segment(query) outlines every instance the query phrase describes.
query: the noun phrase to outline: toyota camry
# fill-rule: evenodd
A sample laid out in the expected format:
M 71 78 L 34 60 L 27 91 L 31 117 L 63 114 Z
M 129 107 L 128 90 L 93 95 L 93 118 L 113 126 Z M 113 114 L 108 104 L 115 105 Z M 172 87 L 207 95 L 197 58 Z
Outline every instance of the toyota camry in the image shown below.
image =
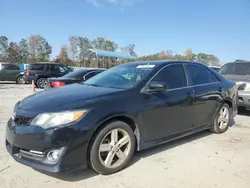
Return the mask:
M 228 130 L 231 121 L 237 113 L 237 87 L 234 82 L 228 80 L 206 66 L 200 63 L 180 61 L 149 61 L 147 62 L 135 62 L 118 65 L 99 74 L 82 83 L 73 84 L 51 90 L 39 92 L 24 99 L 15 105 L 14 111 L 7 124 L 6 133 L 6 147 L 11 156 L 18 162 L 39 170 L 54 173 L 90 167 L 99 173 L 104 175 L 115 173 L 125 168 L 133 156 L 135 151 L 139 151 L 201 131 L 208 129 L 217 134 L 223 133 Z

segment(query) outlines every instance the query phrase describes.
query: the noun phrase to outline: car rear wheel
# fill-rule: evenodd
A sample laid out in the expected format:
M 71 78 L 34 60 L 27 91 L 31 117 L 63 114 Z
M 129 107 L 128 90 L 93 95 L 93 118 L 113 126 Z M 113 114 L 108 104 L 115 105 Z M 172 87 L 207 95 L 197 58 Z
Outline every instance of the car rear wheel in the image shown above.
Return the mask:
M 22 75 L 21 75 L 17 77 L 16 82 L 18 84 L 25 84 L 24 76 Z
M 36 83 L 36 86 L 39 88 L 44 89 L 46 86 L 47 88 L 48 82 L 46 78 L 39 78 Z
M 231 111 L 228 105 L 229 104 L 224 103 L 220 108 L 217 113 L 215 117 L 213 128 L 210 130 L 213 132 L 219 134 L 223 133 L 227 131 L 229 127 L 231 119 L 230 120 L 231 116 Z
M 131 159 L 134 153 L 135 147 L 135 137 L 133 131 L 129 125 L 124 122 L 120 121 L 115 121 L 110 123 L 98 132 L 92 143 L 90 151 L 90 164 L 93 169 L 97 172 L 104 175 L 115 173 L 123 169 L 127 166 Z

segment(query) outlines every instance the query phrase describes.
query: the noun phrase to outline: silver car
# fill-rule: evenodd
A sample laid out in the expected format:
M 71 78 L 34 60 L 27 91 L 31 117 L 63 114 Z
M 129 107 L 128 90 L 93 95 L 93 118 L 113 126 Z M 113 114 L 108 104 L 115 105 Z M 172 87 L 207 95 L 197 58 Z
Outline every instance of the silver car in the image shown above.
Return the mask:
M 234 62 L 225 64 L 221 69 L 220 72 L 220 74 L 227 78 L 235 82 L 238 86 L 238 106 L 243 107 L 244 107 L 248 110 L 250 110 L 250 61 L 236 61 Z

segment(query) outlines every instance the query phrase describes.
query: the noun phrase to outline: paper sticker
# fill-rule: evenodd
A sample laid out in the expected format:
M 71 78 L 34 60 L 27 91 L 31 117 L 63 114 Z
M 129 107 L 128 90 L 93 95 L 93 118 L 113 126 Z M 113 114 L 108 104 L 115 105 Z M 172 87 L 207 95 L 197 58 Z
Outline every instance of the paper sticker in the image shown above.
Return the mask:
M 139 65 L 135 68 L 152 68 L 156 66 L 151 64 L 152 65 L 148 64 L 145 64 L 147 65 Z

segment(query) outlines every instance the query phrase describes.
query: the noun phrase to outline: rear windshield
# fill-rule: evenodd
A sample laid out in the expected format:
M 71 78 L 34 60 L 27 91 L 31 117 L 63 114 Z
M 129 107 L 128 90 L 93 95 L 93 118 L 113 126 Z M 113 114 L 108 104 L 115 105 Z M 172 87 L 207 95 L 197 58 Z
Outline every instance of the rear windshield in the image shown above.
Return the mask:
M 45 64 L 31 64 L 29 68 L 31 70 L 44 70 Z
M 229 63 L 225 65 L 221 68 L 220 73 L 222 75 L 250 75 L 250 63 Z
M 63 76 L 65 78 L 74 78 L 82 76 L 82 77 L 88 72 L 85 70 L 76 70 L 74 71 L 69 73 Z

